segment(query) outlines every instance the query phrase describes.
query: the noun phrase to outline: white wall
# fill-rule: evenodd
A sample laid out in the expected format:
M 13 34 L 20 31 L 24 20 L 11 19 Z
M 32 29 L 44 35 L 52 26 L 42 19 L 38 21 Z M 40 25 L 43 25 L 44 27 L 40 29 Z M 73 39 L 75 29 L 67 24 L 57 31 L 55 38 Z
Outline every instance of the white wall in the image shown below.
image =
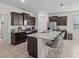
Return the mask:
M 1 17 L 0 21 L 1 19 L 1 37 L 3 37 L 3 41 L 5 39 L 6 40 L 8 36 L 7 33 L 8 35 L 8 25 L 7 21 L 8 23 L 7 15 L 1 15 L 0 17 Z
M 74 31 L 74 23 L 73 19 L 74 21 L 74 16 L 75 16 L 79 15 L 79 11 L 73 11 L 69 12 L 63 12 L 57 13 L 53 13 L 50 15 L 57 16 L 68 16 L 67 21 L 67 30 L 68 32 L 73 34 L 73 39 L 79 39 L 79 31 Z
M 11 6 L 9 5 L 4 4 L 0 2 L 0 14 L 10 14 L 11 11 L 12 13 L 12 11 L 20 13 L 23 12 L 27 13 L 32 14 L 32 13 L 25 11 L 22 10 Z
M 0 2 L 0 14 L 3 15 L 3 17 L 6 17 L 7 16 L 7 21 L 5 21 L 5 18 L 2 18 L 3 21 L 4 21 L 5 25 L 8 25 L 6 27 L 4 27 L 5 30 L 4 32 L 4 34 L 7 34 L 5 37 L 6 37 L 6 39 L 8 39 L 9 42 L 11 40 L 11 34 L 10 31 L 11 31 L 11 28 L 15 28 L 14 26 L 11 26 L 11 15 L 10 12 L 17 12 L 17 13 L 23 13 L 24 12 L 24 13 L 27 13 L 32 15 L 32 13 L 26 11 L 23 11 L 23 10 L 7 5 Z M 8 27 L 8 28 L 5 28 Z M 7 35 L 9 35 L 7 36 Z M 6 30 L 7 30 L 7 31 Z M 6 32 L 5 31 L 6 31 Z M 10 42 L 9 43 L 10 43 Z

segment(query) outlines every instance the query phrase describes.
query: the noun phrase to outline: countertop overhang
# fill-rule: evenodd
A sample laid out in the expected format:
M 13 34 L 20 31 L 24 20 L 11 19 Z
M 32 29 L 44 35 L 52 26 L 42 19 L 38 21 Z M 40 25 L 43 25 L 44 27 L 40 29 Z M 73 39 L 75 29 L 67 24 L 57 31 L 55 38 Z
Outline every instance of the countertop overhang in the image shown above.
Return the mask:
M 32 37 L 33 37 L 41 39 L 54 40 L 54 38 L 58 36 L 61 32 L 62 31 L 51 31 L 53 32 L 49 32 L 37 33 L 27 35 L 27 36 Z

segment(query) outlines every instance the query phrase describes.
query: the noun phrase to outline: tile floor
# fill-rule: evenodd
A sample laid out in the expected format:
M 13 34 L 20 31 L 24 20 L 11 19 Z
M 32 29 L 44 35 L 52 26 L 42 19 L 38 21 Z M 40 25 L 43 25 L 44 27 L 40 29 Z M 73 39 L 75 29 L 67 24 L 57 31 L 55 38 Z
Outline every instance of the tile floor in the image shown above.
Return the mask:
M 4 41 L 0 41 L 0 58 L 33 58 L 33 57 L 28 55 L 26 43 L 24 43 L 14 46 L 10 44 L 8 44 Z M 64 40 L 63 49 L 63 54 L 61 51 L 61 55 L 60 58 L 78 58 L 79 56 L 79 41 L 71 40 Z M 48 54 L 47 58 L 55 58 L 56 57 L 54 51 L 53 53 L 53 49 L 51 49 Z
M 22 43 L 15 46 L 11 45 L 12 44 L 7 44 L 7 43 L 3 41 L 4 42 L 0 42 L 0 58 L 32 58 L 32 56 L 29 56 L 27 50 L 26 43 Z
M 57 58 L 79 58 L 79 41 L 75 40 L 64 40 L 63 49 L 64 50 L 60 53 L 61 55 L 61 56 Z M 51 53 L 52 51 L 53 50 L 49 51 L 49 56 L 47 57 L 52 58 L 57 57 L 53 54 L 55 53 Z

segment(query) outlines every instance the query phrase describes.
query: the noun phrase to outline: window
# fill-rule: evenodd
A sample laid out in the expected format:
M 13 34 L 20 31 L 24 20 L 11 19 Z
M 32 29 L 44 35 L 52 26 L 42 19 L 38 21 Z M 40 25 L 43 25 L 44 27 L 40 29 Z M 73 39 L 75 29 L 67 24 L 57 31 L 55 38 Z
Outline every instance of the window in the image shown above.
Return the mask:
M 79 16 L 75 16 L 74 19 L 74 30 L 79 30 Z

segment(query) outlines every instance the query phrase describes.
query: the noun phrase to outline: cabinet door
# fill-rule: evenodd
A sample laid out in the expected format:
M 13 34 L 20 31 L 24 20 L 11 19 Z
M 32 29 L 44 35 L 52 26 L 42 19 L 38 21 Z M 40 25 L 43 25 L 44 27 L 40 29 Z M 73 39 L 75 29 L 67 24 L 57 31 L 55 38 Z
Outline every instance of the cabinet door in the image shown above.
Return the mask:
M 23 15 L 21 14 L 19 14 L 18 25 L 23 25 Z
M 58 26 L 62 25 L 62 21 L 63 23 L 62 18 L 63 17 L 59 17 L 58 21 L 57 19 L 57 24 Z
M 29 37 L 27 35 L 27 40 L 28 38 L 27 42 L 27 46 L 29 54 L 30 55 L 37 58 L 38 55 L 37 50 L 38 52 L 37 47 L 37 38 Z
M 28 25 L 29 17 L 28 18 L 29 14 L 27 14 L 23 13 L 23 23 L 24 25 Z
M 18 13 L 12 12 L 11 13 L 11 25 L 23 25 L 23 15 Z
M 26 33 L 24 32 L 19 32 L 17 33 L 11 33 L 11 44 L 16 45 L 26 41 Z
M 31 26 L 35 25 L 35 17 L 30 16 L 30 14 L 22 13 L 23 17 L 23 24 L 26 25 Z
M 49 17 L 49 22 L 53 22 L 52 17 Z
M 49 22 L 57 22 L 58 18 L 58 16 L 53 16 L 49 17 Z
M 35 25 L 35 17 L 29 17 L 28 24 L 28 25 L 32 26 Z
M 12 12 L 11 15 L 11 25 L 18 25 L 18 21 L 19 17 L 17 13 Z
M 26 20 L 27 21 L 27 25 L 30 26 L 34 26 L 35 24 L 35 17 L 29 16 L 25 16 L 24 20 L 24 24 Z
M 32 17 L 32 25 L 35 25 L 35 17 Z
M 63 16 L 62 18 L 63 22 L 62 23 L 63 25 L 67 25 L 67 16 Z
M 19 15 L 18 14 L 14 14 L 14 25 L 18 25 L 19 21 L 18 18 L 19 20 Z
M 53 22 L 57 22 L 58 20 L 58 16 L 54 16 L 53 18 Z
M 57 25 L 67 25 L 67 16 L 61 16 L 63 17 L 59 17 L 59 24 Z
M 52 16 L 50 17 L 49 18 L 49 22 L 57 22 L 58 27 L 60 25 L 67 25 L 67 16 L 57 17 L 59 16 Z

